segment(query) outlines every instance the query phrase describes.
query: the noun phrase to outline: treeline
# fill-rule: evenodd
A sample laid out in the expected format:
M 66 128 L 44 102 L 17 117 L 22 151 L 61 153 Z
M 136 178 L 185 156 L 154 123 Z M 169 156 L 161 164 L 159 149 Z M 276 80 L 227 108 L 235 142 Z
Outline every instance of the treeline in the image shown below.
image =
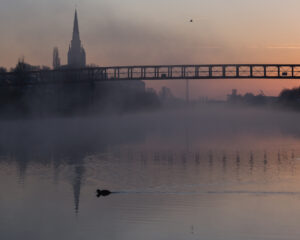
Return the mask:
M 126 84 L 114 82 L 109 83 L 105 82 L 99 82 L 97 83 L 77 83 L 45 85 L 21 85 L 2 87 L 0 89 L 0 118 L 38 117 L 65 116 L 73 116 L 110 113 L 121 113 L 152 110 L 161 107 L 161 101 L 158 95 L 155 91 L 142 90 L 140 86 L 135 86 L 141 83 L 131 82 Z
M 243 95 L 239 94 L 237 94 L 237 90 L 234 89 L 231 94 L 227 96 L 227 102 L 231 104 L 238 104 L 254 106 L 265 106 L 267 105 L 282 108 L 289 109 L 293 109 L 300 110 L 300 87 L 295 88 L 291 89 L 286 89 L 282 90 L 280 94 L 278 96 L 274 97 L 264 95 L 262 91 L 260 94 L 255 95 L 252 93 L 247 93 Z
M 279 104 L 287 108 L 291 108 L 293 109 L 300 110 L 300 87 L 296 87 L 298 88 L 288 89 L 284 89 L 280 94 L 278 98 L 278 102 L 281 103 Z
M 277 101 L 278 100 L 277 97 L 273 97 L 267 96 L 262 92 L 256 95 L 252 93 L 247 93 L 243 95 L 239 94 L 238 94 L 236 89 L 233 89 L 232 94 L 229 94 L 227 97 L 227 102 L 231 104 L 238 104 L 256 106 L 262 106 L 275 104 Z
M 19 84 L 3 84 L 0 88 L 0 118 L 36 117 L 61 116 L 68 116 L 92 114 L 99 114 L 111 112 L 120 113 L 138 111 L 143 111 L 160 108 L 161 102 L 159 95 L 153 90 L 146 90 L 145 83 L 141 81 L 119 82 L 115 81 L 111 82 L 97 82 L 83 81 L 81 82 L 71 81 L 77 77 L 71 73 L 64 76 L 62 80 L 55 84 L 30 84 L 31 77 L 26 73 L 29 71 L 34 71 L 43 69 L 48 70 L 49 68 L 45 67 L 33 66 L 24 62 L 24 60 L 20 60 L 14 69 L 13 67 L 10 71 L 14 72 L 14 81 Z M 6 72 L 6 68 L 1 68 L 1 71 Z M 5 81 L 5 78 L 1 80 Z
M 22 57 L 21 59 L 19 59 L 15 67 L 8 69 L 4 67 L 0 67 L 0 73 L 15 72 L 35 71 L 44 70 L 50 70 L 51 68 L 47 66 L 36 66 L 26 63 Z

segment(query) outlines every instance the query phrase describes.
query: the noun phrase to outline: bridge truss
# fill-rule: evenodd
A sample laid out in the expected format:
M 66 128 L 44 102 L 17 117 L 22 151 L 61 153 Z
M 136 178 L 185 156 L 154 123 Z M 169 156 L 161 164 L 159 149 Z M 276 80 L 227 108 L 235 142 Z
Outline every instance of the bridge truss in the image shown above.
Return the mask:
M 192 79 L 229 79 L 236 78 L 243 79 L 254 78 L 259 79 L 263 78 L 278 79 L 284 78 L 285 79 L 292 79 L 290 78 L 300 79 L 300 65 L 279 65 L 275 64 L 271 65 L 257 65 L 259 64 L 252 65 L 244 64 L 237 65 L 231 64 L 233 65 L 189 65 L 157 66 L 140 66 L 118 67 L 109 67 L 103 68 L 103 77 L 107 80 L 161 80 Z
M 78 69 L 69 69 L 47 70 L 20 72 L 16 72 L 0 73 L 0 85 L 7 84 L 19 84 L 17 83 L 28 84 L 57 83 L 64 82 L 82 82 L 87 81 L 91 82 L 102 81 L 117 81 L 140 80 L 159 80 L 212 79 L 300 79 L 300 65 L 282 64 L 215 64 L 211 65 L 165 65 L 143 66 L 125 66 L 103 67 L 90 67 Z

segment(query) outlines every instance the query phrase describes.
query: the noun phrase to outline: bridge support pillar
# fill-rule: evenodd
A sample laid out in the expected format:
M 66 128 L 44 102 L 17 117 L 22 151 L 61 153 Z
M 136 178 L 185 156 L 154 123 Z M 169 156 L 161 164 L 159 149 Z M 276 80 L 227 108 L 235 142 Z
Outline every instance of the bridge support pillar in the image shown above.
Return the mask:
M 172 78 L 173 68 L 172 67 L 168 67 L 168 78 Z
M 129 80 L 130 78 L 130 68 L 127 68 L 127 76 Z
M 146 78 L 146 69 L 147 68 L 143 67 L 141 69 L 141 78 L 144 79 Z
M 107 80 L 108 76 L 107 74 L 107 70 L 106 67 L 103 71 L 103 76 L 104 74 L 103 79 Z
M 212 77 L 212 66 L 209 66 L 209 77 Z
M 184 78 L 186 77 L 186 68 L 183 66 L 181 70 L 182 70 L 182 74 L 181 72 L 182 78 Z
M 197 65 L 195 68 L 195 78 L 198 78 L 199 76 L 199 67 Z
M 117 69 L 114 69 L 114 81 L 117 77 Z

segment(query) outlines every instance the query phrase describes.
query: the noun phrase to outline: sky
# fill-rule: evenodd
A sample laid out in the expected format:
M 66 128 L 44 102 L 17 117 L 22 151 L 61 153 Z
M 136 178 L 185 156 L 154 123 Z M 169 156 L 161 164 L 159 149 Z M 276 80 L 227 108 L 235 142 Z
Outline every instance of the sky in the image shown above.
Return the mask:
M 68 46 L 72 35 L 72 28 L 75 6 L 78 10 L 79 24 L 82 43 L 87 53 L 87 63 L 103 66 L 126 65 L 171 64 L 274 63 L 300 63 L 300 30 L 298 26 L 300 22 L 300 0 L 164 0 L 43 0 L 0 0 L 0 65 L 9 68 L 14 66 L 20 57 L 24 57 L 26 62 L 36 65 L 52 65 L 52 51 L 56 45 L 59 49 L 62 63 L 66 63 Z M 224 98 L 234 87 L 243 93 L 250 91 L 256 93 L 262 90 L 269 95 L 277 95 L 282 88 L 289 88 L 298 86 L 298 80 L 202 80 L 191 82 L 191 94 L 193 98 L 206 96 L 216 98 Z M 183 95 L 185 83 L 181 81 L 163 82 L 146 83 L 148 87 L 160 88 L 163 84 L 171 88 L 176 95 Z M 190 19 L 195 20 L 191 24 Z

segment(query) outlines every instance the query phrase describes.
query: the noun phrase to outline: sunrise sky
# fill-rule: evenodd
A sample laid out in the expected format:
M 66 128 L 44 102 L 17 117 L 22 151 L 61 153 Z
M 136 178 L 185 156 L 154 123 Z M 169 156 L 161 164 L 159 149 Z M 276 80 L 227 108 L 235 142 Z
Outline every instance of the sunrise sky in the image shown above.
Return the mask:
M 298 25 L 300 21 L 300 0 L 161 0 L 62 0 L 0 0 L 0 66 L 11 67 L 15 65 L 18 58 L 24 56 L 26 61 L 34 65 L 46 65 L 51 66 L 53 46 L 58 46 L 63 64 L 66 63 L 68 46 L 71 39 L 74 10 L 77 5 L 81 38 L 87 53 L 87 63 L 93 63 L 101 66 L 116 65 L 173 64 L 235 63 L 291 63 L 300 64 L 300 29 Z M 204 80 L 191 82 L 192 97 L 206 96 L 223 99 L 232 88 L 236 88 L 243 93 L 249 91 L 256 93 L 262 90 L 269 95 L 276 95 L 284 87 L 299 86 L 298 81 L 292 80 Z M 176 95 L 183 95 L 185 85 L 183 81 L 175 82 L 157 82 L 148 84 L 149 87 L 171 86 Z M 191 18 L 194 22 L 190 23 Z

